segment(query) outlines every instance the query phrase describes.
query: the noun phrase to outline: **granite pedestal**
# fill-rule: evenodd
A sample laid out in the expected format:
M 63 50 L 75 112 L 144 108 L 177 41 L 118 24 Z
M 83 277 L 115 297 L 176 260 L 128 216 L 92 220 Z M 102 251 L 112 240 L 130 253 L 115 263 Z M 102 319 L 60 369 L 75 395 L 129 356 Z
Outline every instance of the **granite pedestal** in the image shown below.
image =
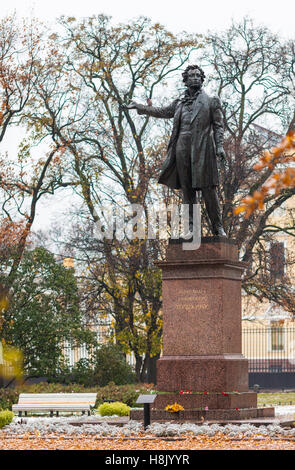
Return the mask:
M 274 416 L 274 408 L 257 410 L 257 394 L 248 390 L 248 360 L 242 355 L 241 332 L 241 277 L 246 265 L 239 261 L 237 246 L 233 241 L 222 237 L 202 238 L 201 247 L 197 250 L 183 250 L 180 241 L 171 241 L 168 246 L 165 261 L 157 264 L 162 268 L 163 302 L 163 355 L 157 362 L 157 385 L 158 395 L 154 403 L 151 416 L 152 420 L 169 420 L 177 415 L 164 411 L 165 407 L 176 402 L 184 407 L 181 416 L 183 421 L 196 420 L 200 416 L 208 420 L 241 419 Z M 131 418 L 136 420 L 139 415 L 134 412 Z

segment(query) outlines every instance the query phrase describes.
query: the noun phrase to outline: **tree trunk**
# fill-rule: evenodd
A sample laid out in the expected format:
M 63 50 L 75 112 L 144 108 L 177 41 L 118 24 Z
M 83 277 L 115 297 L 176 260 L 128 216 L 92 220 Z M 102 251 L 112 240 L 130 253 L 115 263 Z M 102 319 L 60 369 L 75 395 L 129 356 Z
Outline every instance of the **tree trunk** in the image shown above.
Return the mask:
M 140 381 L 143 383 L 149 383 L 156 384 L 157 380 L 156 373 L 156 361 L 160 356 L 158 353 L 158 355 L 151 357 L 149 356 L 145 357 L 142 369 L 140 376 Z
M 136 360 L 135 364 L 135 368 L 136 378 L 139 383 L 141 381 L 141 377 L 142 361 L 142 357 L 140 355 L 136 354 L 135 355 L 135 360 Z
M 160 354 L 155 355 L 157 356 L 149 357 L 148 360 L 146 376 L 146 381 L 147 383 L 151 383 L 156 385 L 157 381 L 157 372 L 156 365 L 157 361 L 160 357 Z

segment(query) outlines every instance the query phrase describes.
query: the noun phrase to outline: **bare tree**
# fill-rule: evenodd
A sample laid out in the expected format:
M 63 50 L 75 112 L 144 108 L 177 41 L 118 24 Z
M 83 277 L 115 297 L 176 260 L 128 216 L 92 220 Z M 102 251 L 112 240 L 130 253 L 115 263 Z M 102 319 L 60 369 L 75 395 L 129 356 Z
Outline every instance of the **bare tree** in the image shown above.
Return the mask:
M 227 157 L 226 163 L 221 167 L 221 184 L 220 193 L 223 200 L 223 214 L 224 224 L 228 235 L 237 240 L 243 260 L 251 264 L 244 279 L 244 289 L 250 294 L 277 302 L 294 312 L 294 302 L 283 301 L 284 297 L 292 298 L 292 282 L 286 280 L 283 289 L 279 282 L 270 282 L 271 276 L 270 270 L 265 261 L 269 256 L 269 244 L 276 235 L 284 233 L 294 236 L 294 227 L 291 216 L 288 224 L 272 225 L 271 218 L 275 211 L 279 208 L 295 194 L 294 188 L 287 188 L 279 194 L 275 192 L 269 193 L 265 199 L 266 207 L 265 212 L 257 211 L 246 218 L 234 210 L 248 193 L 251 197 L 273 174 L 274 166 L 266 165 L 257 172 L 253 171 L 253 166 L 258 160 L 263 151 L 280 142 L 282 136 L 292 125 L 294 109 L 294 97 L 292 91 L 294 84 L 294 61 L 291 57 L 290 45 L 285 44 L 265 27 L 255 26 L 252 20 L 245 18 L 241 23 L 232 25 L 224 34 L 209 34 L 209 44 L 203 59 L 210 73 L 211 82 L 223 102 L 226 137 L 225 146 Z M 289 263 L 294 263 L 290 258 Z
M 175 36 L 158 24 L 153 24 L 145 17 L 131 23 L 113 26 L 109 18 L 101 15 L 76 21 L 72 18 L 62 18 L 60 22 L 64 29 L 64 35 L 52 35 L 42 85 L 38 89 L 34 106 L 26 116 L 27 122 L 32 123 L 44 138 L 49 137 L 64 149 L 62 163 L 64 172 L 71 177 L 73 188 L 82 198 L 86 206 L 91 220 L 95 223 L 101 219 L 100 207 L 107 201 L 119 206 L 130 203 L 141 204 L 144 208 L 155 199 L 156 190 L 155 179 L 161 165 L 158 148 L 167 134 L 147 118 L 137 117 L 125 107 L 135 97 L 152 100 L 161 91 L 165 90 L 165 81 L 175 76 L 187 61 L 194 50 L 200 47 L 198 38 L 187 35 Z M 89 284 L 112 301 L 112 314 L 115 319 L 115 337 L 125 350 L 131 350 L 135 353 L 137 376 L 143 380 L 160 349 L 161 334 L 160 297 L 160 281 L 159 272 L 152 262 L 161 256 L 161 243 L 148 243 L 137 240 L 123 240 L 119 244 L 117 240 L 96 245 L 96 252 L 90 249 L 92 260 L 90 264 L 91 274 Z

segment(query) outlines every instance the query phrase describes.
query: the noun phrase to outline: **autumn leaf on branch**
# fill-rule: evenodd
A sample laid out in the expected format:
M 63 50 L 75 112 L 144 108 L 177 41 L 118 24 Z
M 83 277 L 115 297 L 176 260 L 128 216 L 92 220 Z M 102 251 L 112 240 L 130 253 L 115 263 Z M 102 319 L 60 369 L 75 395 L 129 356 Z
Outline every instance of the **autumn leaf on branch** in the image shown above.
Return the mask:
M 271 192 L 273 192 L 278 195 L 285 189 L 295 187 L 295 168 L 288 167 L 282 171 L 272 174 L 272 175 L 261 188 L 260 191 L 257 190 L 251 195 L 246 196 L 235 210 L 235 214 L 239 214 L 245 212 L 245 217 L 249 218 L 252 213 L 257 209 L 261 210 L 264 209 L 264 202 L 267 195 Z M 253 166 L 254 171 L 259 171 L 267 167 L 272 170 L 279 164 L 288 164 L 295 161 L 295 131 L 290 131 L 279 145 L 264 153 L 260 158 L 259 162 Z

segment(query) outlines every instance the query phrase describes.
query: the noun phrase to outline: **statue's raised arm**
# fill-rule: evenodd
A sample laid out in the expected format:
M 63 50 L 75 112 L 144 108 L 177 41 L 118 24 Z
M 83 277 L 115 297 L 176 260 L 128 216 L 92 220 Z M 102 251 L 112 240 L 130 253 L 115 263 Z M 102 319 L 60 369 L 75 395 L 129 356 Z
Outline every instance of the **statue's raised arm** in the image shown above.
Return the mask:
M 135 102 L 137 101 L 132 101 L 125 107 L 130 110 L 135 109 L 139 115 L 148 115 L 156 118 L 160 118 L 169 119 L 174 117 L 175 112 L 177 103 L 180 100 L 174 100 L 170 105 L 162 107 L 155 107 L 151 105 L 145 105 Z

